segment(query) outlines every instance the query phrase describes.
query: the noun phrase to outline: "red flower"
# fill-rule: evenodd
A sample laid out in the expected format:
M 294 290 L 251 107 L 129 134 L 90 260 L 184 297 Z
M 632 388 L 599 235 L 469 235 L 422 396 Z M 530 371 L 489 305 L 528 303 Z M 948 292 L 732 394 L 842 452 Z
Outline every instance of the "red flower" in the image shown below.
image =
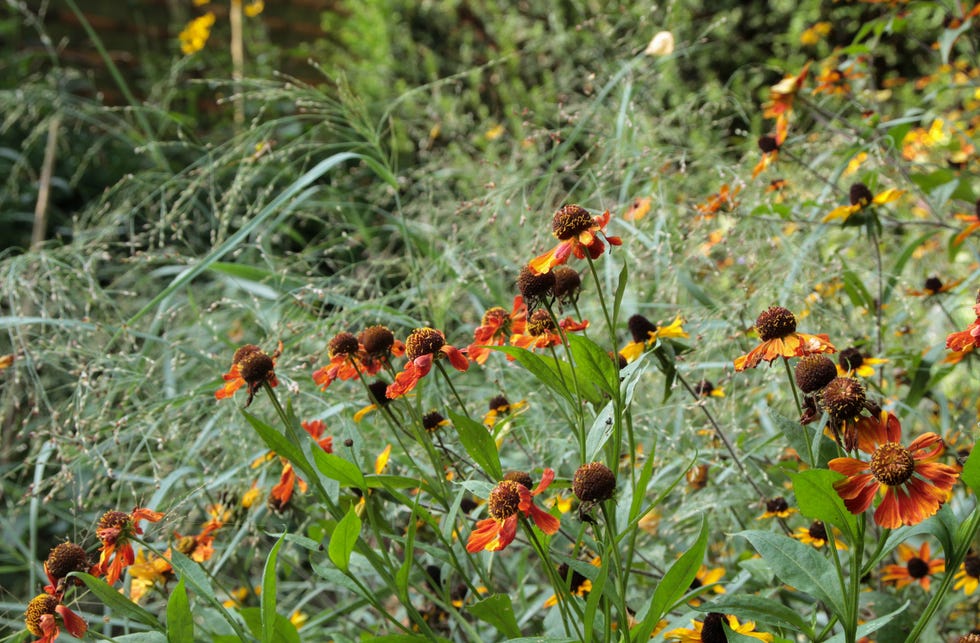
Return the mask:
M 976 303 L 974 307 L 974 312 L 977 318 L 964 331 L 954 332 L 947 336 L 946 343 L 946 348 L 953 351 L 960 352 L 967 352 L 980 345 L 980 290 L 978 290 Z
M 29 604 L 25 612 L 25 624 L 28 630 L 32 635 L 42 637 L 34 643 L 53 643 L 60 635 L 59 621 L 73 637 L 82 638 L 87 630 L 87 624 L 84 620 L 61 603 L 61 596 L 44 593 L 36 596 Z
M 548 252 L 530 261 L 528 266 L 537 274 L 549 273 L 554 267 L 565 263 L 572 254 L 581 259 L 585 258 L 586 251 L 592 259 L 596 259 L 603 253 L 605 246 L 600 237 L 604 237 L 610 245 L 621 245 L 622 241 L 619 237 L 605 235 L 605 227 L 612 216 L 608 210 L 599 216 L 593 217 L 583 208 L 577 205 L 566 205 L 557 211 L 553 218 L 553 233 L 561 242 Z
M 484 313 L 481 324 L 474 332 L 474 342 L 465 350 L 469 359 L 483 365 L 491 352 L 489 346 L 500 346 L 506 342 L 511 333 L 522 333 L 525 327 L 527 312 L 527 307 L 521 295 L 515 295 L 512 310 L 509 316 L 503 307 L 494 307 L 489 309 Z
M 765 311 L 758 317 L 755 326 L 763 342 L 748 353 L 735 359 L 734 366 L 736 371 L 742 371 L 748 368 L 754 368 L 763 360 L 770 363 L 779 357 L 789 358 L 818 353 L 832 353 L 837 351 L 825 333 L 815 335 L 796 332 L 796 317 L 786 308 L 774 306 Z
M 445 343 L 445 338 L 442 332 L 428 327 L 414 329 L 405 342 L 408 361 L 403 371 L 397 374 L 394 382 L 387 387 L 385 396 L 389 399 L 395 399 L 404 395 L 413 389 L 421 378 L 428 374 L 434 361 L 440 354 L 446 356 L 454 368 L 459 371 L 464 372 L 468 369 L 469 363 L 464 353 L 456 348 Z
M 508 546 L 515 538 L 519 514 L 528 515 L 543 532 L 550 535 L 558 531 L 560 524 L 558 519 L 535 505 L 532 497 L 544 491 L 554 479 L 554 471 L 547 467 L 543 472 L 541 481 L 532 492 L 523 483 L 513 480 L 503 480 L 491 492 L 487 501 L 489 517 L 478 522 L 469 537 L 466 547 L 467 551 L 471 553 L 482 551 L 499 551 Z
M 530 350 L 536 348 L 545 348 L 562 344 L 561 336 L 558 332 L 550 313 L 545 309 L 537 309 L 530 316 L 525 327 L 522 332 L 517 332 L 511 336 L 510 341 L 512 345 Z M 574 332 L 586 329 L 590 325 L 588 321 L 577 322 L 570 317 L 559 321 L 559 327 L 566 332 Z
M 142 535 L 143 531 L 139 526 L 139 521 L 144 520 L 156 522 L 163 518 L 164 513 L 136 507 L 130 514 L 118 511 L 108 511 L 99 520 L 95 534 L 102 543 L 100 559 L 94 570 L 98 575 L 104 574 L 106 582 L 111 585 L 119 579 L 123 570 L 134 562 L 135 556 L 131 543 L 132 536 Z
M 305 493 L 307 485 L 302 479 L 298 478 L 291 463 L 283 459 L 283 469 L 278 483 L 271 489 L 269 502 L 278 510 L 285 508 L 288 504 L 296 487 L 300 488 L 301 493 Z M 325 423 L 321 420 L 302 422 L 302 426 L 326 453 L 332 453 L 332 436 L 321 437 L 326 429 Z
M 250 404 L 256 391 L 265 381 L 274 387 L 278 384 L 274 369 L 277 360 L 283 349 L 283 345 L 280 340 L 276 351 L 271 356 L 267 354 L 254 344 L 245 345 L 236 350 L 230 369 L 222 378 L 227 382 L 224 386 L 215 392 L 215 398 L 220 400 L 230 397 L 240 388 L 248 384 L 248 396 L 245 406 Z
M 828 463 L 829 468 L 847 476 L 833 485 L 849 511 L 854 514 L 862 513 L 869 508 L 878 490 L 883 490 L 883 497 L 874 514 L 875 523 L 884 528 L 893 529 L 903 525 L 915 525 L 935 514 L 944 502 L 958 475 L 953 467 L 935 461 L 944 449 L 942 438 L 931 432 L 920 435 L 906 448 L 899 443 L 901 427 L 890 412 L 883 412 L 867 442 L 863 440 L 859 444 L 860 449 L 872 455 L 868 462 L 848 457 L 835 458 Z
M 913 583 L 919 583 L 922 588 L 928 592 L 930 588 L 930 579 L 932 575 L 945 571 L 945 562 L 942 558 L 931 560 L 929 542 L 923 542 L 918 551 L 904 543 L 898 544 L 898 556 L 904 564 L 894 564 L 885 566 L 881 577 L 882 581 L 894 583 L 897 589 Z

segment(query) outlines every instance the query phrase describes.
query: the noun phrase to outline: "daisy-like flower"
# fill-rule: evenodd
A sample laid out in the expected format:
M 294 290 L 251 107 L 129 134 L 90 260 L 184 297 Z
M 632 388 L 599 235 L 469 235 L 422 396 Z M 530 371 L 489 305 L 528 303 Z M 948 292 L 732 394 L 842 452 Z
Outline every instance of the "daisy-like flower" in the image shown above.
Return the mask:
M 931 297 L 941 293 L 948 292 L 960 284 L 964 280 L 960 279 L 945 283 L 936 276 L 930 276 L 925 281 L 922 290 L 910 290 L 907 294 L 911 296 L 927 297 Z
M 486 362 L 491 351 L 490 346 L 503 346 L 512 333 L 519 333 L 523 332 L 527 316 L 527 308 L 521 295 L 516 295 L 513 302 L 512 310 L 509 314 L 503 307 L 493 307 L 487 310 L 482 317 L 481 324 L 474 332 L 474 341 L 466 350 L 467 357 L 481 365 Z
M 701 565 L 697 573 L 695 578 L 691 583 L 688 591 L 696 591 L 710 586 L 710 590 L 716 594 L 720 594 L 725 593 L 725 588 L 718 582 L 723 578 L 725 570 L 721 567 L 714 568 L 709 570 L 705 565 Z M 689 601 L 689 605 L 696 606 L 702 604 L 702 600 L 696 596 Z
M 369 413 L 387 405 L 391 401 L 387 396 L 387 389 L 389 384 L 383 380 L 378 380 L 368 385 L 368 392 L 371 403 L 356 412 L 353 418 L 354 422 L 359 422 Z
M 717 193 L 710 196 L 704 201 L 694 206 L 698 214 L 697 218 L 708 220 L 712 219 L 717 213 L 723 209 L 729 211 L 735 208 L 738 204 L 736 198 L 741 190 L 742 185 L 737 185 L 732 189 L 729 184 L 723 184 Z
M 770 88 L 769 101 L 763 105 L 763 118 L 773 118 L 777 121 L 775 127 L 776 133 L 775 138 L 780 141 L 785 140 L 789 125 L 789 118 L 791 114 L 796 96 L 802 88 L 809 72 L 810 62 L 807 62 L 798 75 L 787 75 L 778 83 Z
M 628 319 L 627 324 L 633 340 L 619 352 L 628 362 L 634 361 L 648 348 L 653 346 L 660 338 L 686 338 L 690 336 L 683 328 L 684 319 L 678 315 L 669 325 L 662 327 L 657 326 L 641 315 L 635 314 Z
M 879 405 L 867 399 L 865 386 L 858 380 L 850 377 L 835 377 L 821 390 L 819 396 L 820 406 L 829 416 L 828 426 L 835 440 L 848 451 L 852 451 L 856 446 L 873 444 L 869 441 L 876 433 L 881 411 Z M 886 420 L 898 427 L 898 420 L 893 414 Z M 864 415 L 867 410 L 871 415 Z
M 341 332 L 333 337 L 328 344 L 329 364 L 318 369 L 313 374 L 313 379 L 323 392 L 335 379 L 348 380 L 357 379 L 361 373 L 368 375 L 374 375 L 380 368 L 380 364 L 368 360 L 366 352 L 363 346 L 354 335 L 348 332 Z
M 715 385 L 710 381 L 706 379 L 702 379 L 694 386 L 694 390 L 698 397 L 726 397 L 723 388 Z
M 820 549 L 829 542 L 829 537 L 825 526 L 823 522 L 818 520 L 813 522 L 807 527 L 800 527 L 792 534 L 794 538 L 805 544 L 809 544 L 816 548 Z M 834 527 L 833 532 L 836 549 L 841 550 L 847 550 L 846 544 L 839 538 L 840 532 Z
M 511 345 L 530 350 L 560 345 L 562 340 L 550 313 L 545 309 L 537 309 L 529 316 L 523 332 L 513 334 L 510 339 Z M 567 317 L 559 322 L 560 328 L 566 332 L 582 331 L 589 326 L 589 321 L 576 322 L 571 317 Z
M 971 553 L 965 557 L 954 577 L 955 581 L 954 590 L 958 590 L 962 589 L 966 595 L 972 595 L 980 585 L 980 556 Z
M 757 318 L 755 326 L 762 343 L 747 354 L 734 359 L 735 371 L 742 371 L 748 368 L 754 368 L 763 360 L 771 363 L 779 357 L 801 357 L 805 355 L 836 352 L 836 348 L 831 344 L 827 334 L 805 334 L 796 331 L 797 321 L 792 312 L 783 307 L 773 306 L 764 311 Z
M 73 572 L 89 572 L 91 567 L 87 552 L 80 546 L 67 540 L 53 547 L 43 565 L 49 583 L 43 590 L 49 594 L 58 595 L 63 593 L 67 584 L 81 585 L 81 581 L 77 579 L 67 579 L 68 575 Z
M 874 196 L 871 191 L 864 183 L 855 183 L 849 189 L 849 204 L 836 207 L 822 219 L 823 223 L 838 220 L 845 224 L 857 213 L 873 205 L 881 205 L 895 201 L 903 195 L 906 191 L 893 188 L 887 189 Z
M 245 407 L 249 406 L 253 399 L 256 392 L 267 381 L 272 387 L 277 386 L 278 382 L 274 370 L 276 362 L 282 351 L 283 345 L 280 340 L 276 351 L 270 356 L 254 344 L 248 344 L 237 349 L 233 357 L 232 364 L 228 372 L 223 375 L 226 384 L 215 392 L 215 398 L 220 400 L 230 397 L 240 388 L 247 385 L 248 395 Z
M 275 510 L 282 511 L 289 503 L 296 487 L 299 487 L 301 493 L 306 493 L 307 483 L 298 477 L 291 463 L 283 458 L 282 460 L 283 468 L 279 481 L 270 491 L 269 503 Z M 333 453 L 332 436 L 322 437 L 327 427 L 321 419 L 307 422 L 302 422 L 302 426 L 306 431 L 326 453 Z
M 715 612 L 709 612 L 702 621 L 691 620 L 692 628 L 678 628 L 664 633 L 664 639 L 670 641 L 678 641 L 682 643 L 713 643 L 727 641 L 723 621 L 727 622 L 729 628 L 741 635 L 771 643 L 774 639 L 772 634 L 755 631 L 755 624 L 752 620 L 741 624 L 735 615 L 727 615 Z
M 952 333 L 947 336 L 946 343 L 946 348 L 959 353 L 970 351 L 980 345 L 980 290 L 978 290 L 974 312 L 977 318 L 965 330 Z
M 784 519 L 796 512 L 796 509 L 789 506 L 785 498 L 781 496 L 777 496 L 766 501 L 766 511 L 756 519 L 760 520 L 774 518 Z
M 135 555 L 131 542 L 133 537 L 144 534 L 138 523 L 143 520 L 156 522 L 164 518 L 164 513 L 144 508 L 136 508 L 130 513 L 112 510 L 106 512 L 99 520 L 96 530 L 96 535 L 101 542 L 100 557 L 95 569 L 98 575 L 105 575 L 106 582 L 111 585 L 119 579 L 124 569 L 134 563 Z
M 494 427 L 500 418 L 515 415 L 522 412 L 527 409 L 527 402 L 524 400 L 512 403 L 503 395 L 497 395 L 490 400 L 488 405 L 489 409 L 483 420 L 483 424 L 489 428 Z
M 953 241 L 953 246 L 958 246 L 962 244 L 964 240 L 980 228 L 980 198 L 975 203 L 974 213 L 970 214 L 966 213 L 960 213 L 954 214 L 955 218 L 968 224 L 964 230 L 957 234 Z
M 897 549 L 898 557 L 904 564 L 891 564 L 884 567 L 881 577 L 882 581 L 894 584 L 897 589 L 917 582 L 927 593 L 930 588 L 930 580 L 932 576 L 945 570 L 945 562 L 942 558 L 932 559 L 928 542 L 923 542 L 918 550 L 904 543 L 899 544 Z
M 215 15 L 212 11 L 207 13 L 190 21 L 180 33 L 178 37 L 180 41 L 182 51 L 186 56 L 197 52 L 203 49 L 209 39 L 211 30 L 215 22 Z
M 34 597 L 27 606 L 24 617 L 25 625 L 31 634 L 40 638 L 34 643 L 53 643 L 60 635 L 61 625 L 73 636 L 81 639 L 87 631 L 87 624 L 83 619 L 61 603 L 61 595 L 52 595 L 45 592 Z
M 862 513 L 870 507 L 879 490 L 883 491 L 883 497 L 874 514 L 875 523 L 884 528 L 893 529 L 903 525 L 915 525 L 935 514 L 944 502 L 958 475 L 953 467 L 935 461 L 944 450 L 944 443 L 939 435 L 931 432 L 920 435 L 906 448 L 900 443 L 901 427 L 892 414 L 886 411 L 879 422 L 872 424 L 871 440 L 859 443 L 858 447 L 872 456 L 868 462 L 850 457 L 835 458 L 828 462 L 828 468 L 847 476 L 833 485 L 848 510 L 854 514 Z
M 530 477 L 523 479 L 527 484 L 513 480 L 503 480 L 491 492 L 487 500 L 487 504 L 489 517 L 478 522 L 468 538 L 466 549 L 471 553 L 482 551 L 499 551 L 508 546 L 515 538 L 519 515 L 530 517 L 543 532 L 550 535 L 556 533 L 560 526 L 559 519 L 536 506 L 533 501 L 533 497 L 543 492 L 552 482 L 555 476 L 553 469 L 547 468 L 543 471 L 541 480 L 533 491 L 529 491 Z
M 172 565 L 166 557 L 151 553 L 147 554 L 142 548 L 136 552 L 135 560 L 128 570 L 131 577 L 129 599 L 138 604 L 149 590 L 156 585 L 164 585 L 172 575 Z
M 537 274 L 549 273 L 555 266 L 563 264 L 573 255 L 580 259 L 584 259 L 587 252 L 591 259 L 595 260 L 604 252 L 605 246 L 602 237 L 611 247 L 623 244 L 619 237 L 605 235 L 605 228 L 611 216 L 608 210 L 601 215 L 594 217 L 579 205 L 571 204 L 561 208 L 554 215 L 552 225 L 554 235 L 558 238 L 559 244 L 549 251 L 530 261 L 528 265 Z
M 469 368 L 469 363 L 465 355 L 458 349 L 446 343 L 443 333 L 432 328 L 425 327 L 413 330 L 405 342 L 406 349 L 405 353 L 408 360 L 403 371 L 397 374 L 394 381 L 386 390 L 386 396 L 390 399 L 395 399 L 404 395 L 413 389 L 421 378 L 428 374 L 435 359 L 441 356 L 447 357 L 451 365 L 460 372 L 464 372 Z
M 873 377 L 875 372 L 874 367 L 888 362 L 888 360 L 883 358 L 875 358 L 867 356 L 857 347 L 851 347 L 841 351 L 838 356 L 837 372 L 839 376 L 844 377 L 854 375 L 865 378 Z
M 784 131 L 781 139 L 778 132 L 777 135 L 766 135 L 759 138 L 757 144 L 762 154 L 762 156 L 752 172 L 752 178 L 755 179 L 760 173 L 766 169 L 777 160 L 779 152 L 785 140 L 786 132 Z

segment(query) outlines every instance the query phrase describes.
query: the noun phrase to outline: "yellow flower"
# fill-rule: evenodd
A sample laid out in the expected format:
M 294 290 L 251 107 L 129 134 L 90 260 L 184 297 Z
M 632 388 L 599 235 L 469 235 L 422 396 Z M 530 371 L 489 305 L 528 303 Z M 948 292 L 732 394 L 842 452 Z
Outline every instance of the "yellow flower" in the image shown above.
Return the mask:
M 686 338 L 690 335 L 683 329 L 684 319 L 678 315 L 669 325 L 662 327 L 657 326 L 641 315 L 637 314 L 630 317 L 627 323 L 633 340 L 620 351 L 620 355 L 630 363 L 641 355 L 645 349 L 651 347 L 661 338 Z
M 903 195 L 906 191 L 893 188 L 887 189 L 874 196 L 871 192 L 863 183 L 854 183 L 849 190 L 849 204 L 836 207 L 821 220 L 825 223 L 839 219 L 843 224 L 853 215 L 872 205 L 881 205 L 895 201 Z
M 772 634 L 755 632 L 755 622 L 749 621 L 741 624 L 734 615 L 726 615 L 712 611 L 706 615 L 703 622 L 692 621 L 692 628 L 678 628 L 664 633 L 664 639 L 670 641 L 679 641 L 683 643 L 701 643 L 705 641 L 711 641 L 726 640 L 722 619 L 726 619 L 729 626 L 735 633 L 771 643 L 774 639 Z
M 186 55 L 190 55 L 203 49 L 206 44 L 215 21 L 215 15 L 211 11 L 201 16 L 190 21 L 178 36 L 181 44 L 181 51 Z
M 244 12 L 246 16 L 250 17 L 254 17 L 260 14 L 264 9 L 264 4 L 263 0 L 255 0 L 244 7 Z
M 392 445 L 388 444 L 375 460 L 375 473 L 380 475 L 386 468 L 389 460 L 392 448 Z
M 709 586 L 712 591 L 717 594 L 725 593 L 725 589 L 719 582 L 724 575 L 725 569 L 720 567 L 709 570 L 705 565 L 701 565 L 696 575 L 689 588 L 689 591 L 695 591 Z M 694 597 L 688 603 L 694 607 L 703 603 L 699 597 Z
M 826 21 L 822 22 L 819 22 L 806 29 L 801 35 L 801 44 L 808 46 L 815 45 L 828 35 L 831 30 L 831 23 Z

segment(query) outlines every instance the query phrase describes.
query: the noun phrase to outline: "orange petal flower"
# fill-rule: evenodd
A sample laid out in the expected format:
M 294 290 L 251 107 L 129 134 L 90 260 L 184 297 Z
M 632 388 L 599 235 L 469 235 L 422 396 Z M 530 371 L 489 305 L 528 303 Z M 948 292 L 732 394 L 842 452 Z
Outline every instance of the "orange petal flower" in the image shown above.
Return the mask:
M 837 351 L 826 334 L 805 334 L 796 331 L 796 317 L 786 308 L 775 306 L 766 310 L 757 318 L 755 326 L 763 342 L 745 355 L 739 357 L 734 360 L 735 371 L 740 371 L 757 366 L 763 360 L 770 363 L 779 357 L 790 358 L 819 353 L 832 353 Z
M 553 534 L 558 531 L 560 524 L 559 519 L 533 504 L 533 497 L 544 491 L 554 479 L 554 471 L 547 467 L 543 472 L 541 481 L 532 492 L 523 483 L 506 478 L 491 491 L 487 501 L 489 517 L 478 522 L 469 537 L 466 547 L 468 552 L 473 553 L 480 551 L 499 551 L 508 546 L 515 538 L 519 514 L 530 518 L 546 534 Z
M 918 551 L 904 543 L 898 544 L 898 557 L 905 564 L 892 564 L 884 567 L 881 577 L 882 581 L 893 583 L 897 589 L 917 582 L 927 593 L 930 588 L 930 578 L 935 574 L 943 572 L 945 568 L 945 561 L 941 559 L 931 559 L 929 543 L 924 541 Z
M 442 332 L 428 327 L 413 330 L 406 341 L 406 354 L 408 361 L 403 371 L 397 374 L 393 383 L 386 388 L 386 395 L 388 399 L 395 399 L 404 395 L 413 389 L 421 378 L 428 374 L 435 359 L 440 356 L 445 356 L 456 370 L 464 372 L 468 369 L 469 363 L 464 353 L 458 349 L 445 343 L 445 338 Z
M 283 345 L 280 340 L 276 351 L 271 356 L 267 354 L 254 344 L 245 345 L 236 350 L 229 371 L 222 376 L 226 384 L 215 392 L 215 398 L 220 400 L 230 397 L 240 388 L 247 385 L 248 397 L 245 406 L 249 406 L 253 399 L 255 393 L 264 382 L 268 382 L 272 386 L 278 385 L 274 369 L 276 361 L 283 349 Z
M 512 310 L 509 315 L 503 307 L 494 307 L 487 310 L 484 314 L 480 325 L 474 332 L 474 342 L 465 350 L 469 359 L 482 365 L 486 362 L 491 351 L 490 346 L 500 346 L 504 344 L 511 333 L 523 332 L 525 326 L 527 314 L 527 307 L 521 295 L 515 295 Z
M 891 413 L 883 412 L 882 419 L 872 427 L 874 433 L 870 442 L 877 445 L 872 451 L 864 440 L 858 447 L 872 456 L 868 462 L 849 457 L 835 458 L 828 463 L 829 468 L 847 476 L 833 485 L 849 511 L 855 514 L 861 513 L 869 508 L 879 490 L 883 490 L 883 497 L 874 514 L 875 523 L 884 528 L 893 529 L 903 525 L 914 525 L 934 515 L 944 502 L 958 475 L 953 467 L 935 461 L 945 448 L 941 436 L 931 432 L 920 435 L 906 448 L 899 443 L 895 430 L 897 422 Z
M 580 259 L 584 259 L 587 251 L 591 259 L 596 259 L 604 252 L 605 246 L 602 237 L 611 245 L 621 245 L 622 241 L 619 237 L 605 235 L 605 228 L 612 216 L 608 210 L 599 216 L 593 217 L 583 207 L 574 204 L 564 206 L 555 213 L 552 224 L 554 234 L 559 240 L 559 244 L 549 251 L 530 261 L 529 266 L 536 274 L 549 273 L 555 266 L 563 264 L 573 255 Z
M 100 518 L 96 530 L 96 534 L 102 545 L 99 561 L 92 572 L 98 575 L 106 575 L 105 581 L 111 585 L 119 579 L 124 569 L 134 563 L 135 556 L 131 543 L 132 536 L 142 535 L 143 532 L 138 523 L 142 520 L 156 522 L 163 518 L 164 513 L 136 507 L 130 514 L 118 511 L 108 511 Z
M 61 596 L 43 593 L 38 595 L 29 603 L 24 616 L 25 624 L 28 630 L 32 635 L 42 637 L 34 643 L 53 643 L 60 635 L 59 621 L 75 638 L 82 638 L 87 630 L 87 624 L 83 619 L 61 603 Z
M 511 345 L 531 350 L 535 348 L 545 348 L 561 344 L 562 340 L 549 311 L 540 307 L 531 314 L 523 331 L 515 333 L 510 338 Z M 569 316 L 559 322 L 558 327 L 565 332 L 577 332 L 585 329 L 590 325 L 588 321 L 577 322 Z

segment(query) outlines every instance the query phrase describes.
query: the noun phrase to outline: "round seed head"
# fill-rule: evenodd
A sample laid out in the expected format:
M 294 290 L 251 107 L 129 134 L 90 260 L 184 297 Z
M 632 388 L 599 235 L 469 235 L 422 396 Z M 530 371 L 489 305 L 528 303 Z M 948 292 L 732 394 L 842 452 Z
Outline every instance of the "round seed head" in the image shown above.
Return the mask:
M 581 502 L 602 502 L 612 497 L 616 487 L 616 478 L 611 469 L 601 462 L 593 462 L 580 466 L 574 474 L 572 488 L 575 495 Z
M 837 377 L 837 369 L 831 360 L 823 355 L 807 355 L 800 359 L 795 368 L 795 379 L 798 386 L 803 393 L 810 394 L 820 390 Z

